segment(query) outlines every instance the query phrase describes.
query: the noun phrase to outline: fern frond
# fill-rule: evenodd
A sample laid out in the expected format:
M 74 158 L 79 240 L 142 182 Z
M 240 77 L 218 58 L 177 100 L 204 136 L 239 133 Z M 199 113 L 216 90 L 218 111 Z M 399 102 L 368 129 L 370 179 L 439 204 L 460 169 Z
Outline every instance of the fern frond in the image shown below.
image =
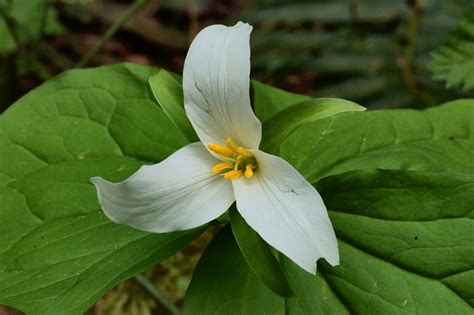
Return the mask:
M 474 88 L 474 8 L 471 8 L 461 19 L 456 30 L 451 33 L 447 41 L 431 53 L 431 59 L 429 67 L 433 73 L 433 79 L 445 81 L 448 88 L 455 87 L 461 87 L 466 91 Z

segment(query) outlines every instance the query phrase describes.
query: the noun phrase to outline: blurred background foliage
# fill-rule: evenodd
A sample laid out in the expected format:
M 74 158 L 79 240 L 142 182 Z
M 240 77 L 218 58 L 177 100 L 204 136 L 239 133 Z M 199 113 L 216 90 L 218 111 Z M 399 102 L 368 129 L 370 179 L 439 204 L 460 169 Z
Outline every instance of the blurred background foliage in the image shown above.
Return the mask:
M 474 88 L 474 10 L 472 7 L 461 19 L 456 30 L 452 32 L 446 42 L 437 48 L 431 55 L 431 59 L 429 66 L 433 72 L 435 79 L 446 81 L 448 88 L 455 86 L 461 86 L 466 91 L 470 90 Z
M 160 67 L 181 73 L 188 45 L 200 29 L 210 24 L 221 23 L 230 25 L 240 20 L 255 25 L 251 40 L 252 54 L 252 78 L 295 92 L 317 97 L 338 97 L 348 99 L 370 108 L 426 108 L 454 98 L 473 97 L 474 77 L 474 11 L 468 14 L 474 3 L 464 0 L 337 0 L 330 1 L 210 0 L 161 0 L 109 1 L 76 0 L 60 1 L 32 0 L 0 0 L 0 112 L 37 85 L 67 69 L 123 62 L 131 62 Z M 180 307 L 193 270 L 202 251 L 212 236 L 212 231 L 206 233 L 186 249 L 145 273 L 164 299 Z M 163 314 L 176 312 L 172 307 L 167 307 L 138 280 L 125 282 L 108 294 L 91 310 L 90 314 Z M 456 27 L 462 15 L 466 15 L 455 32 Z
M 252 78 L 289 90 L 317 97 L 339 97 L 349 99 L 371 108 L 409 107 L 422 108 L 467 95 L 457 88 L 445 89 L 444 82 L 435 82 L 428 67 L 431 52 L 444 41 L 455 27 L 459 19 L 473 4 L 464 0 L 358 0 L 308 1 L 183 0 L 91 1 L 0 0 L 0 11 L 1 99 L 3 109 L 21 95 L 48 78 L 66 69 L 82 66 L 93 66 L 126 61 L 163 67 L 180 73 L 188 45 L 196 33 L 206 25 L 214 23 L 232 24 L 239 20 L 247 21 L 255 26 L 252 38 Z M 115 28 L 110 39 L 87 60 L 81 60 L 97 43 L 111 26 Z M 123 23 L 116 24 L 126 13 L 131 13 Z

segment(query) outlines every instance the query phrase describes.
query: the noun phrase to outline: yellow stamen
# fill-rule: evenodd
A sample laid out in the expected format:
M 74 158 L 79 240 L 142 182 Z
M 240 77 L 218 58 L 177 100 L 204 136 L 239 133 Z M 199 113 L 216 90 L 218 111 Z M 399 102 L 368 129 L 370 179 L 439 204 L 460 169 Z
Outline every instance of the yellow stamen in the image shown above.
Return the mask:
M 233 142 L 231 138 L 229 138 L 231 137 L 227 138 L 226 142 L 227 146 L 229 149 L 235 151 L 233 152 L 237 152 L 237 148 L 238 148 Z
M 222 146 L 218 144 L 210 144 L 209 143 L 208 148 L 213 151 L 217 154 L 225 157 L 232 158 L 234 157 L 235 153 L 230 149 L 226 147 Z
M 244 173 L 240 170 L 231 170 L 221 175 L 226 179 L 227 179 L 231 180 L 240 178 L 243 174 Z
M 246 167 L 244 174 L 247 178 L 251 178 L 253 175 L 253 171 L 254 165 L 252 164 L 247 164 Z
M 252 157 L 253 155 L 251 152 L 242 147 L 240 147 L 234 144 L 231 138 L 228 138 L 226 141 L 227 147 L 231 150 L 244 157 Z
M 248 178 L 252 177 L 257 166 L 255 157 L 250 151 L 242 147 L 236 145 L 230 137 L 226 141 L 226 147 L 218 144 L 208 144 L 208 148 L 212 151 L 216 153 L 223 162 L 216 164 L 210 171 L 215 174 L 218 173 L 226 179 L 231 180 L 238 179 L 244 175 Z
M 226 169 L 232 169 L 234 168 L 234 164 L 231 162 L 222 162 L 217 164 L 211 169 L 211 173 L 215 173 L 214 174 Z

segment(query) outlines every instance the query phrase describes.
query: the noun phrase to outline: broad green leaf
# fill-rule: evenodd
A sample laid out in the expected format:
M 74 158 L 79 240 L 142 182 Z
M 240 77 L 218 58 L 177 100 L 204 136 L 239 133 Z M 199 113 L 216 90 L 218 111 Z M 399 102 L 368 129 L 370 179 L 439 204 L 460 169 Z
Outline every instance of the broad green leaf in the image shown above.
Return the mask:
M 103 294 L 115 285 L 176 252 L 199 234 L 200 230 L 168 234 L 150 234 L 112 223 L 105 218 L 98 204 L 95 189 L 88 179 L 93 176 L 102 176 L 115 182 L 125 179 L 142 165 L 158 162 L 189 142 L 155 102 L 147 78 L 156 73 L 156 69 L 130 64 L 123 64 L 92 69 L 69 71 L 35 89 L 18 101 L 0 117 L 0 221 L 4 223 L 0 227 L 0 304 L 6 304 L 32 314 L 82 314 Z
M 263 122 L 264 122 L 275 113 L 280 110 L 288 106 L 310 99 L 310 97 L 302 95 L 292 93 L 270 86 L 254 80 L 252 80 L 251 84 L 253 95 L 253 104 L 255 113 L 258 118 Z
M 342 112 L 359 111 L 364 111 L 365 108 L 353 102 L 341 99 L 327 98 L 321 98 L 306 101 L 287 107 L 278 112 L 265 121 L 263 125 L 262 145 L 262 149 L 269 152 L 274 152 L 278 145 L 290 134 L 299 127 L 307 123 L 319 120 Z
M 449 37 L 447 41 L 432 52 L 431 57 L 430 67 L 433 73 L 433 79 L 445 81 L 447 88 L 461 86 L 466 91 L 474 88 L 474 8 L 471 8 L 463 17 L 460 21 L 457 28 Z
M 184 314 L 192 315 L 197 314 L 277 314 L 284 306 L 284 299 L 277 296 L 264 285 L 246 263 L 234 239 L 229 225 L 226 225 L 214 238 L 208 246 L 193 275 L 192 281 L 187 291 L 184 309 Z
M 285 298 L 290 298 L 295 296 L 295 294 L 289 285 L 287 280 L 281 269 L 278 261 L 271 251 L 269 247 L 265 242 L 245 221 L 234 207 L 229 210 L 230 214 L 230 221 L 233 233 L 240 249 L 246 261 L 257 276 L 266 286 L 276 294 Z
M 474 173 L 474 136 L 471 131 L 474 127 L 474 100 L 467 99 L 451 102 L 425 111 L 405 110 L 397 110 L 375 111 L 344 113 L 326 118 L 313 123 L 305 124 L 287 137 L 282 143 L 279 150 L 280 155 L 291 163 L 312 183 L 323 177 L 358 169 L 372 168 L 413 170 L 420 171 Z
M 240 257 L 240 264 L 231 264 L 225 257 L 230 256 L 235 262 L 238 251 L 238 246 L 217 241 L 204 255 L 193 278 L 185 306 L 187 310 L 199 310 L 202 306 L 211 312 L 218 309 L 221 313 L 234 311 L 229 307 L 242 304 L 247 308 L 272 309 L 271 314 L 423 314 L 471 314 L 474 303 L 473 283 L 474 279 L 474 224 L 472 210 L 474 199 L 474 174 L 465 174 L 378 170 L 362 170 L 325 178 L 317 186 L 326 203 L 338 238 L 341 257 L 341 266 L 333 267 L 321 260 L 318 263 L 318 274 L 314 276 L 302 270 L 286 258 L 281 256 L 282 265 L 290 284 L 299 297 L 285 300 L 285 305 L 281 305 L 283 299 L 275 295 L 271 299 L 255 275 L 250 279 L 234 276 L 248 273 L 250 269 Z M 213 281 L 204 281 L 203 275 L 213 273 Z M 226 256 L 218 256 L 225 249 Z M 233 305 L 226 303 L 232 298 Z M 232 288 L 225 285 L 232 282 Z M 237 293 L 233 288 L 241 288 Z
M 191 142 L 195 142 L 199 140 L 189 120 L 186 115 L 184 108 L 183 88 L 181 84 L 175 76 L 169 72 L 163 69 L 162 69 L 157 73 L 149 78 L 150 87 L 156 100 L 163 110 L 187 138 Z
M 320 183 L 318 187 L 331 211 L 331 219 L 339 239 L 351 247 L 359 249 L 368 255 L 390 263 L 393 269 L 402 269 L 438 281 L 437 290 L 432 292 L 433 296 L 438 295 L 447 305 L 450 301 L 448 292 L 441 294 L 446 287 L 470 304 L 474 306 L 474 294 L 472 284 L 474 280 L 474 223 L 472 209 L 474 198 L 474 174 L 397 171 L 366 170 L 330 177 Z M 413 292 L 413 299 L 421 299 L 418 292 Z M 430 289 L 427 283 L 422 286 L 426 290 Z M 436 314 L 436 307 L 431 310 Z

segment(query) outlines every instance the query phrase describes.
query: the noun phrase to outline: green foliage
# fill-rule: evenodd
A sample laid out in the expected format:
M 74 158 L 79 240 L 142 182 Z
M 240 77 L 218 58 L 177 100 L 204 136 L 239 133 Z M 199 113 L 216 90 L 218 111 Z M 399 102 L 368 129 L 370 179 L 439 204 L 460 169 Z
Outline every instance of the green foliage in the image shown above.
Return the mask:
M 289 285 L 286 278 L 281 269 L 277 260 L 266 243 L 245 221 L 238 212 L 236 208 L 234 207 L 229 210 L 232 229 L 241 252 L 249 266 L 253 271 L 266 286 L 276 294 L 282 297 L 287 298 L 294 297 L 295 294 Z
M 431 173 L 404 171 L 362 170 L 329 177 L 321 181 L 318 187 L 328 207 L 339 242 L 341 265 L 334 268 L 322 261 L 318 262 L 318 274 L 314 276 L 303 271 L 285 257 L 281 257 L 282 266 L 291 286 L 298 296 L 285 301 L 262 286 L 239 253 L 239 249 L 229 232 L 225 230 L 212 242 L 198 266 L 187 295 L 184 313 L 195 314 L 202 310 L 209 314 L 246 313 L 250 310 L 264 310 L 270 314 L 429 314 L 471 314 L 474 303 L 473 280 L 474 252 L 472 232 L 474 228 L 472 210 L 474 191 L 474 174 Z
M 253 94 L 253 104 L 255 113 L 258 118 L 263 122 L 264 122 L 277 111 L 282 109 L 290 105 L 308 100 L 310 100 L 310 97 L 289 92 L 276 88 L 270 86 L 254 80 L 251 81 L 251 86 Z
M 474 172 L 474 155 L 473 146 L 474 136 L 469 129 L 474 127 L 474 106 L 472 100 L 458 100 L 425 111 L 403 110 L 372 111 L 345 113 L 302 126 L 283 141 L 280 147 L 280 155 L 291 163 L 308 179 L 314 183 L 320 178 L 353 170 L 367 168 L 398 169 L 421 171 L 470 173 Z
M 310 122 L 312 122 L 337 114 L 344 112 L 359 111 L 364 111 L 365 108 L 353 102 L 341 99 L 323 98 L 305 101 L 286 107 L 270 117 L 263 125 L 262 145 L 261 148 L 268 152 L 274 152 L 281 142 L 285 139 L 294 131 L 299 127 Z
M 237 243 L 228 225 L 212 242 L 201 261 L 190 286 L 185 310 L 188 314 L 203 313 L 284 313 L 390 314 L 411 313 L 428 314 L 469 314 L 474 304 L 473 269 L 474 263 L 472 205 L 474 201 L 474 135 L 474 100 L 459 100 L 426 111 L 392 110 L 332 114 L 348 109 L 359 109 L 359 105 L 343 100 L 306 101 L 306 97 L 282 91 L 253 81 L 253 107 L 267 130 L 274 130 L 279 154 L 295 166 L 322 193 L 339 240 L 341 265 L 334 268 L 320 260 L 316 277 L 303 271 L 282 255 L 275 257 L 271 251 L 236 213 L 231 213 L 230 220 Z M 0 228 L 0 302 L 30 313 L 81 314 L 109 289 L 179 250 L 204 229 L 166 234 L 150 234 L 112 223 L 102 215 L 90 177 L 102 176 L 111 181 L 121 181 L 143 164 L 157 163 L 193 139 L 183 108 L 179 78 L 168 72 L 137 65 L 124 64 L 93 69 L 69 71 L 39 87 L 22 98 L 0 117 L 0 219 L 4 224 Z M 268 288 L 284 296 L 298 295 L 285 300 Z
M 151 89 L 156 100 L 163 110 L 190 142 L 195 142 L 199 140 L 189 120 L 186 115 L 184 108 L 184 101 L 182 85 L 180 80 L 171 73 L 161 69 L 155 76 L 150 77 L 149 81 Z
M 315 182 L 326 203 L 339 241 L 341 265 L 334 268 L 323 261 L 318 262 L 318 274 L 313 276 L 303 271 L 282 255 L 280 261 L 290 285 L 298 297 L 284 300 L 265 288 L 239 254 L 239 249 L 229 232 L 224 231 L 210 245 L 196 271 L 186 298 L 185 313 L 192 314 L 203 308 L 208 313 L 245 313 L 249 310 L 265 310 L 272 314 L 317 314 L 322 313 L 353 314 L 470 314 L 474 305 L 474 260 L 472 207 L 474 192 L 474 139 L 470 131 L 474 124 L 474 100 L 460 100 L 424 111 L 400 110 L 345 113 L 303 125 L 281 143 L 280 154 L 300 170 L 311 182 Z
M 26 41 L 38 41 L 41 35 L 39 31 L 44 31 L 45 34 L 55 34 L 63 32 L 64 29 L 59 22 L 57 18 L 57 11 L 52 7 L 50 7 L 50 1 L 44 0 L 10 0 L 0 0 L 0 9 L 10 16 L 13 20 L 14 25 L 9 26 L 14 28 L 14 32 L 16 32 L 19 40 L 23 43 Z M 0 54 L 10 53 L 18 48 L 10 30 L 4 18 L 0 14 Z M 33 42 L 28 43 L 33 44 Z
M 342 0 L 325 1 L 316 0 L 309 3 L 302 1 L 259 2 L 258 9 L 250 8 L 237 18 L 257 25 L 252 34 L 251 44 L 252 50 L 252 72 L 257 79 L 297 91 L 315 98 L 328 97 L 349 99 L 368 108 L 428 107 L 460 97 L 459 91 L 443 89 L 440 83 L 432 81 L 426 57 L 439 43 L 440 39 L 457 24 L 457 20 L 466 10 L 466 1 L 461 0 L 441 1 L 437 0 L 421 1 L 363 0 L 352 1 Z M 417 4 L 417 8 L 409 4 Z
M 446 81 L 447 88 L 461 86 L 466 91 L 474 88 L 474 8 L 465 14 L 458 24 L 456 31 L 452 33 L 447 41 L 432 53 L 430 67 L 433 72 L 433 77 L 438 80 Z
M 262 22 L 277 22 L 292 23 L 312 21 L 317 20 L 322 22 L 341 23 L 351 23 L 351 7 L 342 1 L 324 2 L 320 1 L 315 3 L 291 3 L 270 7 L 266 9 L 255 11 L 247 14 L 246 18 L 255 23 Z M 357 2 L 358 8 L 359 18 L 361 22 L 366 21 L 371 21 L 376 20 L 385 21 L 393 19 L 404 13 L 407 9 L 403 2 L 393 1 L 381 1 L 366 0 Z
M 0 117 L 0 250 L 0 304 L 13 306 L 29 313 L 56 314 L 81 314 L 113 286 L 173 254 L 198 235 L 200 230 L 168 234 L 149 234 L 110 222 L 102 213 L 98 204 L 95 190 L 88 178 L 100 175 L 114 181 L 125 179 L 143 164 L 158 162 L 188 142 L 182 134 L 155 102 L 148 86 L 148 78 L 156 73 L 156 69 L 130 65 L 117 65 L 88 70 L 80 70 L 67 72 L 41 86 L 21 99 Z
M 248 266 L 233 238 L 231 229 L 228 225 L 211 241 L 204 255 L 199 262 L 186 296 L 184 311 L 184 315 L 205 314 L 277 314 L 284 306 L 284 299 L 280 298 L 267 288 L 257 277 Z

